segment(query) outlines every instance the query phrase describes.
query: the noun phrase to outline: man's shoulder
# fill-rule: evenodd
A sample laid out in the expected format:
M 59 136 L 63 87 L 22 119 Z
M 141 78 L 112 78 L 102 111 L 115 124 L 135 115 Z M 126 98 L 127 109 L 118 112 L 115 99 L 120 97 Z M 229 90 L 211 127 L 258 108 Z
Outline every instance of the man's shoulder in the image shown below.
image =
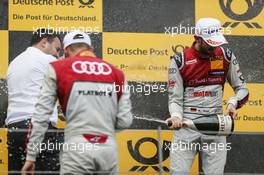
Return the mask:
M 8 67 L 8 72 L 13 71 L 11 70 L 16 70 L 20 69 L 27 68 L 31 65 L 32 61 L 29 60 L 32 60 L 28 57 L 32 55 L 30 55 L 30 51 L 27 49 L 25 50 L 15 57 L 14 58 L 11 62 Z
M 30 62 L 38 62 L 47 63 L 52 62 L 58 60 L 55 57 L 49 54 L 47 54 L 43 52 L 37 48 L 32 47 L 28 47 L 27 49 L 18 55 L 15 59 L 17 58 L 22 59 L 27 62 L 27 61 Z
M 61 66 L 73 61 L 70 60 L 72 59 L 65 58 L 67 59 L 58 59 L 60 60 L 55 59 L 55 60 L 50 62 L 49 64 L 53 66 L 60 66 L 61 64 Z
M 225 46 L 221 46 L 217 47 L 217 50 L 215 51 L 222 52 L 226 60 L 229 62 L 231 61 L 232 55 L 233 53 L 229 47 L 224 45 Z
M 46 58 L 48 62 L 53 62 L 58 60 L 53 56 L 51 55 L 46 55 Z
M 170 59 L 175 61 L 176 64 L 179 69 L 184 65 L 184 52 L 180 52 L 178 53 L 177 53 L 170 57 Z
M 20 53 L 15 57 L 14 58 L 11 62 L 12 63 L 14 63 L 18 60 L 24 59 L 28 57 L 26 56 L 31 54 L 30 53 L 27 48 L 26 50 L 25 50 Z

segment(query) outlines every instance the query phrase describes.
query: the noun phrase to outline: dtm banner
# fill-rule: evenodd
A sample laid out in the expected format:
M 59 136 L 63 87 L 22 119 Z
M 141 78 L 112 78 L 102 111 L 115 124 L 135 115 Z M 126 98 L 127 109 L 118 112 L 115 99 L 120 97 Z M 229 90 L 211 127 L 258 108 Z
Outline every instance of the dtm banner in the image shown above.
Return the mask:
M 97 33 L 102 31 L 102 0 L 45 0 L 39 1 L 19 0 L 9 0 L 9 20 L 8 22 L 9 26 L 9 30 L 29 31 L 33 31 L 37 28 L 44 27 L 53 29 L 59 33 L 61 32 L 65 33 L 69 31 L 78 29 L 86 32 L 93 33 Z
M 196 21 L 202 17 L 211 17 L 218 18 L 222 23 L 224 28 L 228 28 L 231 29 L 231 35 L 241 35 L 260 36 L 264 35 L 264 20 L 263 0 L 209 0 L 211 1 L 205 0 L 195 0 L 195 17 Z
M 193 35 L 183 35 L 161 34 L 155 34 L 127 33 L 113 33 L 103 32 L 103 58 L 125 72 L 127 80 L 132 81 L 167 81 L 168 64 L 171 56 L 181 51 L 192 44 L 193 39 Z
M 1 45 L 0 50 L 0 79 L 3 78 L 5 78 L 8 65 L 8 31 L 6 31 L 0 30 L 0 41 Z
M 245 106 L 238 110 L 238 116 L 235 122 L 235 131 L 238 132 L 264 132 L 264 109 L 263 111 L 264 94 L 263 87 L 264 89 L 264 84 L 248 84 L 249 94 L 249 100 L 246 104 Z M 229 97 L 230 97 L 235 94 L 234 93 L 230 86 L 226 84 L 225 89 L 225 91 L 223 103 L 224 105 L 223 109 L 225 109 Z

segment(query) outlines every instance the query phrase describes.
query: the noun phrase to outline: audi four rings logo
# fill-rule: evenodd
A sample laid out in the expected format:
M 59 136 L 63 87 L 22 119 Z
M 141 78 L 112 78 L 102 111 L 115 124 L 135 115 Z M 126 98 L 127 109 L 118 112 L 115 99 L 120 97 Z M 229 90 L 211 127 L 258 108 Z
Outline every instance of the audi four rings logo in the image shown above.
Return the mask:
M 80 74 L 84 74 L 84 73 L 89 75 L 93 74 L 96 75 L 108 75 L 112 73 L 112 70 L 110 66 L 105 63 L 92 62 L 86 61 L 77 61 L 73 63 L 72 66 L 73 71 Z

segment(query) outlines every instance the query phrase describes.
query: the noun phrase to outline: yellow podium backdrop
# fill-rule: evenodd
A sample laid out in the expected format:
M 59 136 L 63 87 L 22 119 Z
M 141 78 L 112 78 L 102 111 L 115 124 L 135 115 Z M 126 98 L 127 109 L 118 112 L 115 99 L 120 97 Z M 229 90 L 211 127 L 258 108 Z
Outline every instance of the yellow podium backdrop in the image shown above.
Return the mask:
M 118 147 L 119 157 L 119 169 L 120 175 L 124 174 L 128 174 L 137 175 L 140 171 L 140 174 L 145 175 L 149 174 L 153 175 L 158 174 L 160 169 L 158 155 L 158 134 L 156 130 L 124 130 L 116 133 Z M 6 141 L 6 137 L 7 133 L 6 129 L 1 128 L 0 131 L 0 175 L 7 175 L 8 167 L 8 157 Z M 163 130 L 161 133 L 161 141 L 163 153 L 163 159 L 162 166 L 165 174 L 170 174 L 168 173 L 169 167 L 169 146 L 171 142 L 172 138 L 172 131 L 167 130 Z M 190 174 L 197 174 L 198 170 L 198 158 L 196 157 L 191 170 Z
M 7 69 L 8 65 L 8 31 L 6 31 L 0 30 L 0 39 L 1 43 L 0 52 L 0 78 L 5 78 L 6 76 Z

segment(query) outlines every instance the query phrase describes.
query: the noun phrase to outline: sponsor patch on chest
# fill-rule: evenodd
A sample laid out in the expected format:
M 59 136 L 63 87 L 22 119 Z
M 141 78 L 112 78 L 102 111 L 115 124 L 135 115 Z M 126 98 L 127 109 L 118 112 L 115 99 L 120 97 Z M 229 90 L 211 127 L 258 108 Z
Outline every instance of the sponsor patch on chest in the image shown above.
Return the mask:
M 192 92 L 188 92 L 187 95 L 189 97 L 193 97 L 191 98 L 198 97 L 216 97 L 217 95 L 217 91 L 196 91 Z
M 208 71 L 208 74 L 212 76 L 222 76 L 226 73 L 225 72 L 224 70 L 212 70 Z
M 223 69 L 224 65 L 223 67 L 224 60 L 223 62 L 223 57 L 221 56 L 213 56 L 215 57 L 211 57 L 210 60 L 210 66 L 211 70 L 219 69 Z

